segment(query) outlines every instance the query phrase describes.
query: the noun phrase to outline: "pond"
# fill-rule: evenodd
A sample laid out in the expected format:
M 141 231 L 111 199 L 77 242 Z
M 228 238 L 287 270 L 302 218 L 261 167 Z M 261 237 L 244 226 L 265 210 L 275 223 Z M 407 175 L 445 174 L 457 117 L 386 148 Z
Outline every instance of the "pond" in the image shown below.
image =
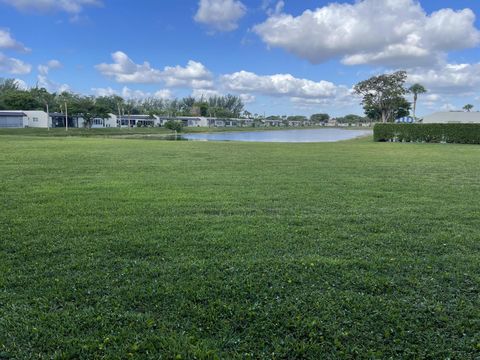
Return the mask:
M 281 130 L 241 132 L 204 133 L 182 134 L 182 139 L 201 141 L 232 141 L 255 142 L 268 142 L 291 143 L 333 142 L 352 139 L 359 137 L 371 135 L 372 130 L 347 130 L 334 128 L 332 129 Z

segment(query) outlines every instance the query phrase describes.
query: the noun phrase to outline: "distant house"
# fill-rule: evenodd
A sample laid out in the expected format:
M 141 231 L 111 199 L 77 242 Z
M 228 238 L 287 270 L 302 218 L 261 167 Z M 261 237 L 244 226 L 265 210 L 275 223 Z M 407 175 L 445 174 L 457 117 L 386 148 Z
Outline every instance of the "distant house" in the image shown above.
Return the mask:
M 250 127 L 254 125 L 254 120 L 252 119 L 242 119 L 240 122 L 240 126 L 245 127 Z
M 337 125 L 337 120 L 334 118 L 331 119 L 330 118 L 326 124 L 326 126 L 332 127 L 336 127 Z
M 54 113 L 49 113 L 50 123 L 50 127 L 55 128 L 60 128 L 65 127 L 65 124 L 67 120 L 65 114 L 56 112 L 52 112 Z M 68 127 L 71 128 L 79 128 L 84 127 L 84 119 L 80 116 L 68 116 Z M 40 126 L 46 128 L 47 127 L 45 123 L 44 126 Z
M 48 123 L 51 127 L 51 120 L 45 111 L 0 111 L 0 128 L 22 128 L 27 127 L 42 128 L 46 128 Z
M 22 111 L 27 115 L 28 127 L 39 128 L 44 128 L 51 124 L 51 119 L 47 113 L 43 111 Z
M 25 127 L 25 120 L 27 116 L 26 114 L 20 111 L 0 111 L 0 128 L 21 128 Z
M 239 121 L 235 119 L 224 119 L 225 125 L 227 127 L 238 127 L 239 125 Z
M 197 116 L 198 117 L 180 117 L 176 119 L 181 120 L 183 121 L 185 126 L 192 127 L 207 127 L 211 124 L 209 119 L 210 118 Z
M 277 127 L 282 126 L 284 125 L 282 121 L 283 120 L 273 119 L 264 119 L 263 122 L 265 126 L 270 127 Z
M 448 112 L 438 112 L 427 116 L 423 118 L 421 122 L 426 124 L 433 123 L 480 123 L 480 112 L 473 112 L 453 111 Z
M 185 127 L 208 127 L 210 124 L 210 119 L 205 117 L 197 116 L 180 116 L 176 117 L 166 116 L 162 116 L 158 117 L 158 126 L 165 126 L 165 124 L 169 121 L 181 121 Z
M 255 120 L 251 119 L 231 118 L 222 118 L 220 119 L 210 118 L 210 122 L 214 124 L 214 126 L 225 127 L 242 127 L 253 126 Z
M 293 127 L 299 127 L 303 125 L 303 122 L 302 121 L 294 120 L 292 121 L 288 121 L 288 126 Z
M 107 126 L 107 119 L 97 118 L 93 118 L 91 124 L 91 128 L 98 128 L 111 127 L 109 123 L 109 126 Z
M 372 123 L 370 122 L 367 122 L 363 123 L 358 123 L 358 126 L 363 127 L 371 127 L 372 125 Z
M 134 114 L 128 115 L 123 115 L 119 116 L 114 114 L 109 114 L 109 118 L 103 120 L 103 124 L 101 123 L 101 119 L 97 119 L 98 123 L 94 126 L 92 123 L 92 127 L 116 127 L 129 128 L 127 127 L 160 126 L 159 118 L 156 116 Z
M 221 119 L 213 119 L 213 123 L 212 121 L 213 126 L 218 127 L 225 127 L 225 121 Z
M 52 113 L 48 114 L 44 111 L 32 110 L 27 111 L 23 110 L 15 111 L 0 111 L 0 116 L 5 120 L 0 123 L 0 127 L 14 127 L 21 128 L 25 127 L 38 128 L 43 128 L 60 126 L 60 121 L 64 127 L 65 121 L 65 115 L 60 113 Z M 74 127 L 77 122 L 77 118 L 69 117 L 69 126 Z M 16 121 L 12 121 L 12 117 L 16 117 Z M 20 116 L 23 119 L 20 122 Z M 7 117 L 11 118 L 7 121 Z M 59 120 L 61 117 L 61 121 Z

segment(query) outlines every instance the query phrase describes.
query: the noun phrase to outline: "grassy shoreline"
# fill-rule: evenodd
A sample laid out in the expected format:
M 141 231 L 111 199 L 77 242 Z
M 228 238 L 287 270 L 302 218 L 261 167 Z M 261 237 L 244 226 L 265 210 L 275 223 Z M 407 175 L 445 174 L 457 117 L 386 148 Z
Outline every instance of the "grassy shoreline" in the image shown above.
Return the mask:
M 378 143 L 363 139 L 334 143 L 286 144 L 203 142 L 174 142 L 68 137 L 3 136 L 0 141 L 0 358 L 186 358 L 365 358 L 447 358 L 474 359 L 480 352 L 480 228 L 478 223 L 480 195 L 480 146 Z

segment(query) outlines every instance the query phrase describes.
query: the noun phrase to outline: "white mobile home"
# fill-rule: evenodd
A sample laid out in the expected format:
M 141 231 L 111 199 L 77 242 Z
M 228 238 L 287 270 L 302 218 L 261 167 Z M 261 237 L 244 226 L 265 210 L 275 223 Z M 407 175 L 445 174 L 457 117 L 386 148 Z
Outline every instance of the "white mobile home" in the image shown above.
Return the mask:
M 68 116 L 68 118 L 62 113 L 55 112 L 49 114 L 50 120 L 50 126 L 53 128 L 61 128 L 66 127 L 66 121 L 68 121 L 68 127 L 71 128 L 80 128 L 85 126 L 85 122 L 83 118 L 80 116 Z
M 124 115 L 120 116 L 113 114 L 108 114 L 111 116 L 107 119 L 104 119 L 103 126 L 96 126 L 99 127 L 117 127 L 119 126 L 123 128 L 133 127 L 154 126 L 160 126 L 160 121 L 159 117 L 155 116 L 145 115 L 133 115 L 135 114 L 128 115 Z M 101 125 L 100 122 L 96 125 Z
M 186 126 L 191 127 L 207 127 L 209 126 L 209 122 L 208 118 L 204 117 L 178 117 L 177 120 L 182 120 Z
M 21 128 L 25 127 L 28 123 L 27 119 L 27 115 L 23 112 L 19 111 L 0 111 L 0 128 Z
M 104 119 L 100 118 L 94 118 L 92 121 L 91 127 L 94 128 L 108 128 L 117 127 L 118 125 L 118 119 L 116 115 L 114 114 L 109 114 L 109 117 Z
M 51 119 L 46 112 L 42 111 L 0 111 L 0 128 L 22 128 L 26 127 L 43 128 L 47 128 L 47 126 L 51 126 Z
M 183 124 L 183 126 L 194 127 L 207 127 L 213 125 L 212 120 L 212 118 L 203 117 L 199 116 L 198 117 L 186 116 L 171 117 L 165 116 L 160 116 L 162 117 L 158 117 L 158 125 L 161 126 L 165 126 L 165 124 L 169 121 L 181 121 Z
M 43 128 L 45 128 L 51 126 L 51 119 L 49 115 L 45 112 L 43 111 L 25 111 L 23 112 L 27 115 L 28 121 L 28 127 Z
M 480 112 L 471 112 L 453 111 L 448 112 L 438 112 L 425 117 L 422 122 L 426 124 L 433 123 L 480 123 Z
M 273 119 L 264 119 L 263 122 L 265 126 L 270 127 L 279 127 L 284 125 L 282 121 L 283 120 Z

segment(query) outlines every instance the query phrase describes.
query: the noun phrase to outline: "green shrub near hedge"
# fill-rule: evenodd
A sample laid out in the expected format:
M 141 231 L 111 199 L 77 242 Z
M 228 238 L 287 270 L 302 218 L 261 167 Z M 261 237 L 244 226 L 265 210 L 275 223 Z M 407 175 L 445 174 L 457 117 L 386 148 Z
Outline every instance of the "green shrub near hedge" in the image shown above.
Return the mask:
M 446 143 L 471 144 L 480 144 L 480 124 L 461 124 L 457 123 L 453 124 L 403 124 L 383 123 L 374 125 L 374 141 L 381 142 L 389 141 L 408 142 Z

